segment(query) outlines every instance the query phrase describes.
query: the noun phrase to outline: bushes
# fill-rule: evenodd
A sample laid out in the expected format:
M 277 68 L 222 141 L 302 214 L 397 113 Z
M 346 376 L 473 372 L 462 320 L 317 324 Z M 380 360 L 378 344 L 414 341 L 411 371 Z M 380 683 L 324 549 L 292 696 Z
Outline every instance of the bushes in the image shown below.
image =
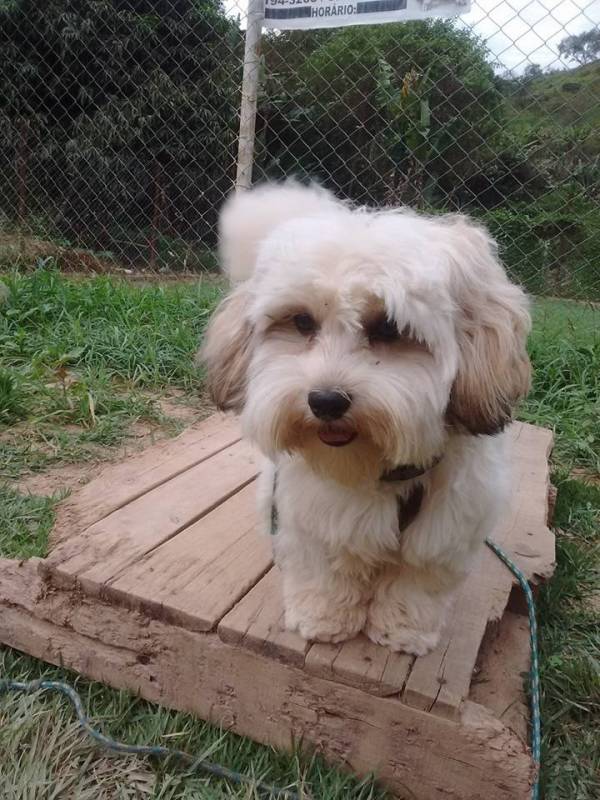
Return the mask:
M 0 6 L 0 206 L 8 220 L 26 230 L 35 214 L 43 217 L 54 238 L 65 239 L 80 247 L 112 252 L 123 261 L 147 257 L 154 268 L 160 265 L 159 239 L 165 238 L 214 244 L 215 207 L 231 187 L 239 99 L 241 34 L 237 23 L 226 16 L 219 0 L 51 0 L 16 0 Z M 142 243 L 133 254 L 124 242 Z
M 546 210 L 539 204 L 510 206 L 478 214 L 498 242 L 502 259 L 511 277 L 519 282 L 531 293 L 592 299 L 600 299 L 600 210 L 592 203 L 572 203 L 570 210 Z
M 266 86 L 260 114 L 264 121 L 257 167 L 262 175 L 276 178 L 291 172 L 316 177 L 348 199 L 369 203 L 409 203 L 423 207 L 429 203 L 441 204 L 468 175 L 487 139 L 497 132 L 503 102 L 482 43 L 470 32 L 456 29 L 450 21 L 430 20 L 380 26 L 348 27 L 331 34 L 305 40 L 308 49 L 300 64 L 287 56 L 297 45 L 287 37 L 271 37 L 266 48 Z

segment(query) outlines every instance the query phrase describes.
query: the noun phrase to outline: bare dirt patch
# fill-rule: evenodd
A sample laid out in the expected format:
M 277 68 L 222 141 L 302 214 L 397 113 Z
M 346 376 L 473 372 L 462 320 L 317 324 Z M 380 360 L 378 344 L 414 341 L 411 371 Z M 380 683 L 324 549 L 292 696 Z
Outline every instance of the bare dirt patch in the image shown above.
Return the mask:
M 163 426 L 141 420 L 132 424 L 123 443 L 117 447 L 94 447 L 90 458 L 64 463 L 51 465 L 40 471 L 35 471 L 22 475 L 14 484 L 20 492 L 44 496 L 73 491 L 89 482 L 105 464 L 122 460 L 161 440 L 177 434 L 187 427 L 209 415 L 214 409 L 205 397 L 191 397 L 183 391 L 171 390 L 167 395 L 159 397 L 153 396 L 165 416 L 176 423 L 174 427 L 167 425 Z M 27 428 L 25 423 L 17 427 Z M 26 434 L 24 429 L 20 435 Z
M 29 474 L 18 481 L 16 485 L 19 491 L 23 493 L 44 496 L 50 496 L 73 490 L 89 482 L 93 476 L 97 474 L 99 462 L 78 462 L 71 464 L 51 467 L 44 472 Z
M 573 479 L 581 481 L 590 485 L 600 486 L 600 475 L 592 473 L 587 470 L 583 468 L 575 468 L 571 471 L 571 475 Z

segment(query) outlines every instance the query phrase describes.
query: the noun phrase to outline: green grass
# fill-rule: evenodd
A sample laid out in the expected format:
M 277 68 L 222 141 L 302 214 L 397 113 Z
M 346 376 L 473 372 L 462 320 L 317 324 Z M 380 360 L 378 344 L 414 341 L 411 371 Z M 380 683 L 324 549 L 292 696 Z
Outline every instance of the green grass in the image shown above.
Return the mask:
M 35 697 L 8 695 L 0 701 L 0 798 L 11 800 L 75 797 L 85 800 L 149 797 L 164 800 L 224 800 L 228 798 L 258 799 L 258 795 L 247 787 L 238 787 L 187 772 L 174 764 L 109 757 L 82 737 L 73 724 L 73 714 L 66 702 L 49 695 Z M 282 754 L 230 733 L 225 733 L 192 716 L 158 707 L 132 696 L 83 679 L 62 669 L 51 667 L 7 648 L 0 648 L 0 673 L 19 681 L 42 677 L 72 682 L 82 696 L 86 709 L 107 735 L 136 744 L 155 743 L 185 750 L 276 785 L 310 787 L 313 797 L 331 800 L 383 800 L 387 795 L 376 788 L 372 780 L 362 781 L 327 767 L 318 757 Z M 63 782 L 74 778 L 71 795 L 60 794 Z M 146 787 L 144 793 L 134 794 L 135 781 Z M 32 793 L 34 778 L 39 784 L 38 794 Z
M 534 308 L 534 324 L 529 346 L 534 372 L 532 392 L 521 411 L 522 419 L 554 429 L 556 433 L 554 461 L 557 466 L 570 470 L 576 467 L 584 468 L 592 474 L 600 474 L 600 427 L 597 422 L 600 417 L 600 309 L 596 306 L 566 301 L 550 300 L 538 300 Z
M 543 737 L 542 762 L 542 786 L 547 800 L 574 798 L 578 800 L 596 800 L 600 795 L 600 558 L 600 487 L 586 485 L 562 476 L 554 476 L 559 491 L 554 523 L 560 530 L 557 540 L 557 569 L 553 578 L 542 591 L 538 607 L 538 616 L 542 623 L 540 629 Z
M 532 81 L 528 86 L 522 97 L 513 97 L 509 104 L 509 114 L 512 126 L 528 126 L 551 125 L 572 126 L 587 125 L 598 130 L 600 123 L 600 105 L 596 102 L 600 92 L 600 60 L 596 62 L 569 70 L 563 70 L 543 76 Z
M 10 558 L 27 558 L 44 554 L 47 550 L 48 536 L 52 527 L 54 516 L 53 510 L 55 503 L 59 498 L 25 495 L 6 485 L 0 485 L 0 556 Z
M 200 334 L 220 290 L 214 281 L 184 286 L 137 286 L 107 278 L 80 281 L 63 279 L 55 270 L 42 269 L 28 275 L 13 273 L 4 278 L 0 317 L 0 479 L 14 479 L 29 471 L 38 471 L 56 463 L 97 457 L 99 447 L 114 446 L 125 440 L 133 423 L 140 421 L 157 425 L 167 423 L 155 398 L 168 387 L 182 388 L 192 397 L 199 392 L 200 376 L 192 361 Z M 28 424 L 14 427 L 15 422 L 26 419 Z
M 156 400 L 161 391 L 176 387 L 197 395 L 202 381 L 191 360 L 202 329 L 219 293 L 219 286 L 138 287 L 105 279 L 75 281 L 44 271 L 7 277 L 8 296 L 0 295 L 0 470 L 12 478 L 65 461 L 106 453 L 106 447 L 121 442 L 136 419 L 161 419 Z M 600 796 L 599 559 L 600 488 L 572 478 L 581 472 L 593 481 L 600 475 L 599 389 L 600 363 L 600 309 L 583 304 L 543 299 L 536 303 L 530 349 L 534 365 L 534 387 L 520 416 L 555 429 L 554 480 L 559 490 L 556 512 L 558 565 L 555 576 L 541 592 L 539 603 L 542 685 L 543 739 L 542 784 L 546 800 L 592 800 Z M 178 766 L 108 756 L 80 735 L 69 707 L 57 697 L 0 697 L 0 797 L 15 800 L 76 797 L 81 800 L 226 798 L 252 798 L 255 793 L 185 773 Z M 76 683 L 92 716 L 106 733 L 132 742 L 170 744 L 282 785 L 300 782 L 323 800 L 368 800 L 385 796 L 369 781 L 362 783 L 305 756 L 285 755 L 216 729 L 190 716 L 169 711 L 0 647 L 0 674 L 23 680 L 52 675 Z M 56 498 L 29 497 L 8 484 L 0 489 L 0 556 L 21 557 L 44 553 Z

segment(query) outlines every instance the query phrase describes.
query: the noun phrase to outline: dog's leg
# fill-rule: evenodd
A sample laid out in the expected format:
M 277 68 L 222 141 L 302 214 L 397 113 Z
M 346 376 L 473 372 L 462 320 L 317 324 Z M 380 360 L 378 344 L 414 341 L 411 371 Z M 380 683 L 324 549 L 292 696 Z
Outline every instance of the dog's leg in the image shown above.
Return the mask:
M 394 651 L 402 651 L 420 656 L 429 652 L 437 646 L 454 590 L 460 582 L 462 576 L 441 567 L 416 568 L 408 564 L 388 567 L 378 580 L 373 599 L 369 607 L 365 632 L 373 642 L 389 647 Z
M 306 558 L 297 558 L 298 553 L 288 555 L 281 564 L 283 575 L 283 588 L 285 612 L 285 624 L 288 629 L 296 631 L 305 639 L 326 642 L 338 642 L 354 637 L 364 628 L 367 614 L 368 598 L 366 576 L 339 559 L 333 561 L 324 554 L 311 551 L 309 564 Z

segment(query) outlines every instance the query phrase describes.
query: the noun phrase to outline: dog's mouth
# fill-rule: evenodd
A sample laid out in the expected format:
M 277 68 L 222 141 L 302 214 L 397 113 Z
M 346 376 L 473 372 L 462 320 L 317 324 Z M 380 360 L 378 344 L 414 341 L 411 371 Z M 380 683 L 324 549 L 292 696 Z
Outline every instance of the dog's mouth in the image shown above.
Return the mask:
M 351 443 L 357 437 L 357 431 L 346 423 L 340 422 L 329 422 L 321 425 L 318 430 L 319 439 L 325 444 L 332 447 L 342 447 Z

